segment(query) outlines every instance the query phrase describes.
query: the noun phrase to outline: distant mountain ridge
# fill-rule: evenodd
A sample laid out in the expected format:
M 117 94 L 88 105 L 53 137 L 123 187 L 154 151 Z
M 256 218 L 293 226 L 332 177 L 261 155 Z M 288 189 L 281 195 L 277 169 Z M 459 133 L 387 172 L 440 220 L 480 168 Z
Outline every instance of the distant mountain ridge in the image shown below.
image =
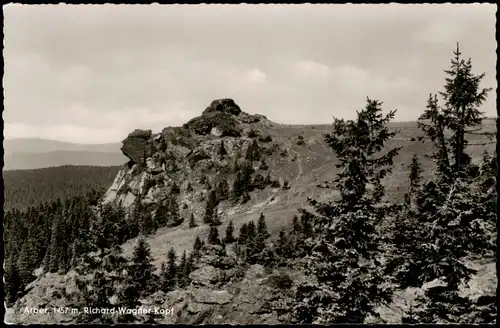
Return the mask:
M 40 153 L 54 151 L 83 151 L 106 152 L 120 152 L 120 143 L 89 144 L 81 144 L 54 140 L 35 138 L 18 138 L 14 139 L 4 139 L 4 153 L 8 154 L 20 152 L 33 153 Z
M 11 139 L 4 140 L 4 165 L 3 170 L 20 170 L 44 168 L 68 165 L 110 166 L 114 166 L 124 164 L 128 159 L 124 156 L 120 150 L 121 143 L 95 144 L 79 144 L 52 140 L 32 138 L 21 138 L 19 139 Z

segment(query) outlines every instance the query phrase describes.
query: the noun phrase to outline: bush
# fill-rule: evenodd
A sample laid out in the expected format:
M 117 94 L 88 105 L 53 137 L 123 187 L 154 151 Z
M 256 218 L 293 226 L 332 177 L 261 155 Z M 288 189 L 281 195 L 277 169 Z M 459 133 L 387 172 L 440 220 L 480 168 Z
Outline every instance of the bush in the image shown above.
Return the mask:
M 259 170 L 264 170 L 264 171 L 269 169 L 268 165 L 267 164 L 264 159 L 261 159 L 261 162 L 259 166 Z
M 248 137 L 253 138 L 255 138 L 259 136 L 260 135 L 259 132 L 253 129 L 249 131 L 248 136 Z
M 296 142 L 297 145 L 304 145 L 305 143 L 304 138 L 300 135 L 299 135 Z
M 293 281 L 288 274 L 284 273 L 280 273 L 278 274 L 272 275 L 272 276 L 268 278 L 271 286 L 278 289 L 289 289 L 292 287 Z
M 259 137 L 259 141 L 263 143 L 267 143 L 272 142 L 272 137 L 269 135 L 264 136 L 266 137 Z

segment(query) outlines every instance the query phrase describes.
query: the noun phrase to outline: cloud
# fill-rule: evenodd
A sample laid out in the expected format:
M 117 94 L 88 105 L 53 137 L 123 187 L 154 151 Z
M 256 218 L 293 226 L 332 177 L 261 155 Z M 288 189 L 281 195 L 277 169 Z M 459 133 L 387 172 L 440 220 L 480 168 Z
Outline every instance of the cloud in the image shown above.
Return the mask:
M 494 30 L 496 5 L 291 5 L 139 6 L 66 6 L 4 6 L 4 49 L 5 69 L 4 82 L 6 135 L 52 136 L 67 141 L 85 139 L 106 142 L 121 141 L 133 128 L 148 128 L 158 131 L 168 125 L 179 125 L 200 114 L 213 99 L 231 96 L 246 112 L 263 114 L 275 121 L 287 123 L 329 123 L 332 116 L 352 118 L 368 96 L 384 101 L 384 108 L 401 108 L 396 118 L 402 120 L 415 119 L 424 107 L 428 94 L 442 89 L 444 73 L 457 40 L 465 57 L 472 57 L 475 74 L 486 72 L 484 87 L 495 87 L 496 43 Z M 495 96 L 492 92 L 483 110 L 490 116 L 495 112 Z
M 291 68 L 292 73 L 296 78 L 303 79 L 326 79 L 330 72 L 329 66 L 310 60 L 300 60 L 292 63 Z
M 452 44 L 460 39 L 460 36 L 463 34 L 462 29 L 467 28 L 464 24 L 457 20 L 447 20 L 443 21 L 432 22 L 424 27 L 416 34 L 416 40 L 423 43 L 438 44 L 443 44 L 447 45 L 451 43 Z
M 258 69 L 255 68 L 250 70 L 245 75 L 247 80 L 252 83 L 265 83 L 267 80 L 267 75 Z

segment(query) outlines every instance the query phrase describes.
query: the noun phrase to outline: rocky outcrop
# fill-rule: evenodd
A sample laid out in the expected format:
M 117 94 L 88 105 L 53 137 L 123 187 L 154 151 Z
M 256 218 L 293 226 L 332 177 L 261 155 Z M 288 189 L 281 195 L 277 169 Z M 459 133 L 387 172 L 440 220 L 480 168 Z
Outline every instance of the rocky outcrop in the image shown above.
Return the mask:
M 131 162 L 140 164 L 144 163 L 145 159 L 151 156 L 152 151 L 150 147 L 150 142 L 152 130 L 141 130 L 137 129 L 131 133 L 130 133 L 126 139 L 122 141 L 123 145 L 121 149 L 124 155 L 128 157 L 131 161 Z
M 269 128 L 272 123 L 260 115 L 250 115 L 242 111 L 232 99 L 220 99 L 212 102 L 201 116 L 193 119 L 181 127 L 166 127 L 159 133 L 154 134 L 149 130 L 135 130 L 124 140 L 122 150 L 124 154 L 130 158 L 130 162 L 120 171 L 112 185 L 106 193 L 104 203 L 119 203 L 125 207 L 130 207 L 139 196 L 143 203 L 153 204 L 162 202 L 165 189 L 174 182 L 179 186 L 183 186 L 180 191 L 179 197 L 189 204 L 189 209 L 196 212 L 197 204 L 205 201 L 206 194 L 205 189 L 208 185 L 199 182 L 201 178 L 211 180 L 217 175 L 223 173 L 231 184 L 234 177 L 230 175 L 234 158 L 244 156 L 247 148 L 253 141 L 252 137 L 240 137 L 244 131 L 256 131 Z M 222 142 L 226 155 L 220 156 Z
M 225 98 L 227 99 L 221 99 L 215 100 L 205 109 L 203 113 L 221 112 L 233 115 L 238 115 L 242 112 L 239 106 L 235 103 L 233 99 Z

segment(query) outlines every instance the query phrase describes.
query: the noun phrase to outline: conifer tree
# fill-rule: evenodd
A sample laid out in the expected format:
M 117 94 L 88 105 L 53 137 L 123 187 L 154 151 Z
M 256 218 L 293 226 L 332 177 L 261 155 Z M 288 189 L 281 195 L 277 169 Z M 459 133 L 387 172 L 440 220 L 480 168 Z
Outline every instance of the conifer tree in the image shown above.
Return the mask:
M 22 284 L 21 277 L 16 265 L 11 262 L 9 266 L 6 267 L 5 278 L 5 284 L 6 302 L 8 306 L 9 306 L 17 300 L 19 292 L 21 291 Z
M 231 194 L 232 201 L 235 203 L 238 202 L 244 191 L 243 180 L 241 171 L 238 171 L 232 187 Z
M 232 221 L 230 221 L 226 229 L 226 235 L 224 239 L 224 243 L 229 244 L 229 243 L 233 243 L 235 240 L 234 235 L 233 237 L 234 227 Z
M 226 154 L 227 156 L 227 152 L 224 146 L 224 142 L 222 141 L 221 141 L 218 154 L 219 154 L 219 158 L 222 160 L 223 159 Z
M 132 281 L 135 286 L 139 291 L 141 295 L 147 294 L 151 293 L 154 289 L 154 281 L 156 280 L 154 276 L 155 267 L 152 263 L 152 258 L 150 248 L 146 241 L 141 237 L 138 241 L 137 245 L 134 249 L 131 267 Z
M 224 178 L 220 177 L 216 185 L 216 198 L 220 201 L 225 200 L 229 198 L 229 186 L 227 180 Z
M 203 222 L 207 224 L 211 224 L 213 219 L 215 209 L 218 204 L 217 195 L 215 190 L 211 190 L 208 194 L 208 197 L 205 208 L 205 212 Z
M 422 171 L 418 157 L 415 153 L 412 158 L 412 162 L 409 169 L 409 176 L 410 184 L 408 193 L 405 194 L 405 202 L 407 205 L 411 205 L 412 199 L 414 194 L 419 187 L 420 185 Z
M 161 283 L 162 289 L 165 293 L 174 289 L 177 283 L 177 275 L 176 254 L 174 249 L 171 247 L 167 255 L 167 262 L 166 266 L 162 269 Z
M 208 243 L 214 245 L 219 245 L 220 243 L 220 241 L 217 227 L 213 226 L 210 229 L 209 235 L 208 238 Z
M 285 231 L 282 229 L 279 234 L 276 245 L 276 254 L 281 257 L 285 257 L 286 253 L 287 236 L 286 235 Z
M 265 178 L 265 183 L 266 185 L 270 185 L 272 184 L 272 180 L 270 174 L 270 172 L 268 172 Z
M 195 218 L 193 213 L 192 212 L 190 217 L 189 224 L 189 228 L 193 228 L 197 226 Z
M 252 166 L 252 162 L 248 161 L 245 161 L 242 167 L 241 174 L 241 175 L 242 190 L 247 192 L 251 191 L 251 184 L 252 180 L 251 176 L 254 172 L 254 170 Z
M 293 232 L 296 233 L 300 233 L 302 232 L 302 228 L 300 224 L 300 222 L 297 216 L 295 214 L 293 217 Z
M 244 191 L 241 198 L 241 202 L 242 204 L 246 204 L 251 198 L 248 191 Z
M 213 214 L 213 218 L 211 224 L 210 222 L 210 226 L 218 226 L 222 224 L 222 223 L 219 216 L 219 212 L 215 209 Z
M 179 203 L 178 205 L 177 199 L 175 195 L 170 195 L 167 199 L 167 206 L 169 213 L 169 218 L 170 226 L 176 226 L 183 222 L 183 218 L 180 216 L 179 211 Z
M 265 217 L 263 213 L 261 213 L 261 214 L 258 221 L 257 228 L 257 234 L 262 236 L 263 239 L 266 239 L 271 236 L 267 230 L 267 227 Z
M 261 156 L 261 152 L 262 152 L 258 144 L 256 139 L 255 138 L 249 146 L 246 153 L 245 158 L 246 160 L 251 162 L 255 161 L 259 161 Z
M 78 272 L 83 275 L 89 274 L 93 277 L 91 281 L 77 279 L 76 283 L 79 290 L 80 299 L 73 306 L 78 308 L 89 307 L 103 309 L 114 307 L 110 300 L 113 295 L 118 295 L 124 305 L 137 305 L 138 296 L 137 289 L 133 288 L 126 288 L 121 291 L 115 289 L 116 285 L 122 285 L 125 280 L 126 285 L 130 286 L 122 273 L 127 263 L 126 259 L 122 255 L 120 247 L 113 246 L 104 253 L 107 255 L 94 258 L 87 255 L 84 256 L 84 267 L 78 269 Z M 78 319 L 78 323 L 97 323 L 110 324 L 114 323 L 114 317 L 108 313 L 90 314 L 82 314 Z M 132 292 L 127 294 L 126 292 Z
M 187 270 L 186 271 L 187 262 L 187 258 L 186 251 L 184 251 L 181 257 L 177 272 L 177 281 L 179 282 L 179 286 L 182 288 L 186 286 L 187 280 L 186 274 Z
M 166 205 L 162 204 L 161 203 L 156 211 L 155 216 L 155 217 L 158 227 L 162 227 L 166 226 L 168 221 L 169 221 L 169 211 Z
M 256 228 L 254 221 L 249 221 L 247 225 L 247 230 L 246 234 L 247 236 L 247 241 L 253 241 L 257 233 Z
M 485 74 L 476 75 L 472 74 L 472 63 L 470 57 L 466 62 L 462 57 L 457 42 L 457 48 L 454 52 L 454 57 L 451 61 L 450 69 L 444 71 L 447 76 L 444 91 L 439 93 L 444 100 L 444 107 L 439 107 L 437 95 L 429 97 L 427 109 L 420 118 L 420 125 L 427 137 L 438 146 L 438 152 L 433 156 L 438 158 L 438 164 L 443 175 L 460 174 L 470 163 L 470 156 L 465 152 L 468 142 L 465 135 L 478 134 L 488 134 L 480 131 L 475 127 L 480 125 L 484 116 L 478 109 L 485 100 L 491 88 L 480 88 L 480 84 Z M 445 136 L 448 130 L 452 132 L 450 137 Z M 449 155 L 453 158 L 453 165 L 450 164 Z M 430 124 L 422 122 L 422 120 L 430 120 Z
M 197 251 L 201 250 L 204 245 L 202 240 L 197 236 L 194 243 L 193 249 Z
M 252 183 L 252 188 L 263 190 L 266 186 L 265 179 L 261 174 L 256 174 Z
M 174 194 L 179 194 L 180 192 L 180 188 L 176 182 L 174 181 L 171 188 L 171 193 Z
M 239 245 L 240 244 L 245 244 L 248 238 L 247 237 L 248 226 L 247 223 L 244 223 L 240 228 L 238 240 Z
M 259 170 L 264 170 L 264 171 L 269 169 L 269 167 L 266 163 L 264 158 L 261 158 L 261 161 L 259 166 Z
M 297 304 L 294 308 L 294 319 L 300 323 L 318 323 L 322 324 L 343 323 L 363 323 L 367 315 L 374 314 L 377 303 L 390 300 L 391 296 L 389 292 L 383 285 L 383 268 L 376 258 L 379 253 L 380 238 L 375 228 L 378 223 L 394 210 L 394 206 L 380 202 L 384 192 L 380 182 L 390 171 L 399 148 L 390 149 L 380 154 L 386 141 L 394 136 L 396 132 L 388 132 L 387 123 L 395 116 L 395 110 L 386 115 L 382 114 L 381 102 L 367 98 L 366 107 L 357 113 L 357 119 L 348 121 L 334 119 L 333 132 L 325 135 L 325 140 L 339 160 L 338 167 L 342 169 L 335 180 L 335 186 L 340 194 L 340 199 L 326 203 L 310 199 L 309 204 L 315 212 L 301 211 L 312 222 L 313 236 L 304 241 L 306 250 L 316 250 L 308 252 L 308 267 L 311 275 L 316 276 L 317 284 L 311 281 L 298 286 L 296 294 Z

